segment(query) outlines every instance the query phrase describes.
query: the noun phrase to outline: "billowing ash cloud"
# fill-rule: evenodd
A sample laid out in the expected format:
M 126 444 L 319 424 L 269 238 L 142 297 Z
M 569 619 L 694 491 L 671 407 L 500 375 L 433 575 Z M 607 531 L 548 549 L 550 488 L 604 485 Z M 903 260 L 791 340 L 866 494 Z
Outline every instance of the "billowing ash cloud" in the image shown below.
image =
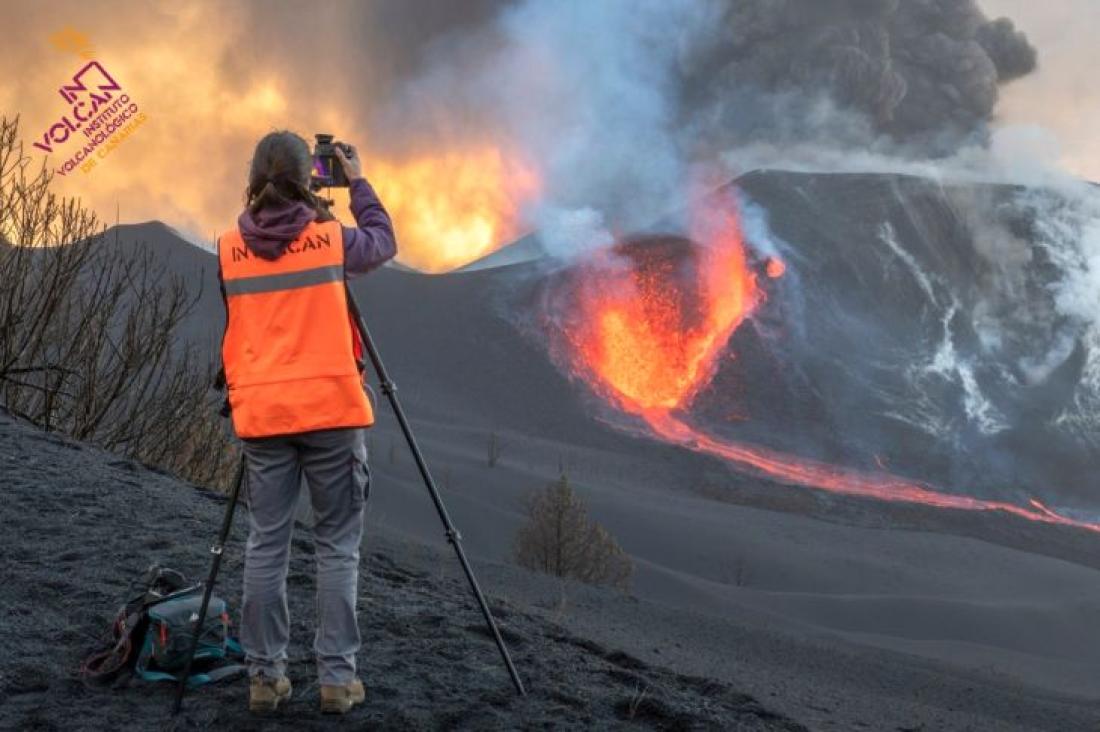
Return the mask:
M 59 19 L 89 33 L 103 59 L 155 118 L 94 176 L 55 180 L 110 217 L 121 200 L 124 219 L 159 218 L 204 238 L 236 218 L 251 146 L 270 128 L 336 132 L 361 145 L 369 174 L 380 176 L 425 153 L 443 155 L 495 145 L 538 171 L 543 187 L 520 228 L 542 229 L 553 240 L 574 249 L 651 222 L 678 207 L 695 165 L 744 157 L 747 145 L 785 152 L 793 141 L 835 152 L 861 150 L 925 159 L 982 140 L 1001 85 L 1035 67 L 1035 51 L 1008 20 L 987 20 L 973 0 L 380 0 L 369 3 L 339 0 L 316 5 L 198 0 L 181 9 L 120 0 L 111 24 L 105 25 L 89 3 L 61 0 L 45 8 L 0 4 L 0 27 L 11 27 L 7 76 L 0 86 L 0 108 L 21 113 L 28 142 L 59 115 L 57 83 L 73 74 L 74 57 L 59 51 L 42 52 Z M 203 155 L 178 155 L 178 140 L 191 137 L 204 129 Z M 162 186 L 164 169 L 174 170 L 172 187 Z M 417 244 L 405 236 L 406 257 Z
M 973 0 L 743 0 L 725 3 L 720 33 L 693 58 L 694 68 L 687 73 L 694 102 L 711 109 L 710 119 L 741 142 L 819 139 L 823 142 L 857 143 L 882 134 L 918 153 L 941 154 L 983 137 L 994 110 L 1000 85 L 1031 72 L 1036 66 L 1036 51 L 1008 19 L 989 20 Z M 852 117 L 842 124 L 823 104 Z
M 394 93 L 372 115 L 377 139 L 387 145 L 416 147 L 440 141 L 492 135 L 511 144 L 536 165 L 543 178 L 543 196 L 526 216 L 552 252 L 567 253 L 610 238 L 613 232 L 642 226 L 679 207 L 698 164 L 713 162 L 730 149 L 754 143 L 782 144 L 791 141 L 928 158 L 983 142 L 1002 84 L 1034 69 L 1037 52 L 1008 19 L 990 21 L 972 0 L 524 0 L 485 13 L 483 21 L 440 36 L 427 44 L 415 72 L 390 86 Z

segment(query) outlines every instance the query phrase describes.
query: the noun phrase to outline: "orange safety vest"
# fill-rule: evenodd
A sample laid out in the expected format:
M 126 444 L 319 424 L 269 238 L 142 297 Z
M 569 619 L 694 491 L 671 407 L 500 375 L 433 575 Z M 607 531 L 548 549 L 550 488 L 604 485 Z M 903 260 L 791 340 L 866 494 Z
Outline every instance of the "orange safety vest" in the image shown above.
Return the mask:
M 266 260 L 247 248 L 238 229 L 225 233 L 218 241 L 219 264 L 226 301 L 227 321 L 221 349 L 233 425 L 238 437 L 247 438 L 299 433 L 321 429 L 370 426 L 375 421 L 357 361 L 358 341 L 350 317 L 345 288 L 344 251 L 340 222 L 311 222 L 277 260 Z

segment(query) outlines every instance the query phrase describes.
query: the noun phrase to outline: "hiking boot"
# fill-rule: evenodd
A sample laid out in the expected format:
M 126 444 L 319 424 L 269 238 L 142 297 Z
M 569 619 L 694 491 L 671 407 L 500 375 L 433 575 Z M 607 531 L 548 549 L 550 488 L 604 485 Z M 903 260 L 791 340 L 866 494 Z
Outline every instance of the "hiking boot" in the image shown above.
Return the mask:
M 365 699 L 365 690 L 361 680 L 355 680 L 345 685 L 321 685 L 321 709 L 322 713 L 346 714 L 354 705 L 362 703 Z
M 270 712 L 276 710 L 280 702 L 290 698 L 292 691 L 291 683 L 287 677 L 272 679 L 259 675 L 251 677 L 249 693 L 249 708 L 251 712 Z

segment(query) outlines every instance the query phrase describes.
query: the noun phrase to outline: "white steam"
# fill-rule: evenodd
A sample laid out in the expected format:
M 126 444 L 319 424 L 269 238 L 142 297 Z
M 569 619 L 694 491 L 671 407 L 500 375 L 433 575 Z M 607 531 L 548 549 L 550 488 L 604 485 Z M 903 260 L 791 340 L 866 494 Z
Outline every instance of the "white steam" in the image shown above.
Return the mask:
M 561 1 L 551 3 L 529 0 L 504 13 L 497 21 L 504 43 L 489 66 L 485 84 L 492 92 L 492 107 L 507 126 L 507 134 L 538 161 L 546 195 L 527 215 L 551 254 L 562 256 L 611 242 L 614 232 L 639 228 L 681 207 L 687 183 L 687 165 L 678 112 L 678 68 L 685 50 L 698 47 L 713 29 L 719 6 L 707 0 Z
M 1073 408 L 1065 411 L 1057 420 L 1061 425 L 1073 428 L 1083 438 L 1090 441 L 1100 439 L 1097 430 L 1100 425 L 1100 189 L 1090 183 L 1063 186 L 1055 195 L 1045 191 L 1028 192 L 1025 201 L 1035 219 L 1038 244 L 1044 248 L 1062 276 L 1052 285 L 1057 311 L 1077 326 L 1085 352 L 1085 364 L 1081 382 L 1075 392 Z

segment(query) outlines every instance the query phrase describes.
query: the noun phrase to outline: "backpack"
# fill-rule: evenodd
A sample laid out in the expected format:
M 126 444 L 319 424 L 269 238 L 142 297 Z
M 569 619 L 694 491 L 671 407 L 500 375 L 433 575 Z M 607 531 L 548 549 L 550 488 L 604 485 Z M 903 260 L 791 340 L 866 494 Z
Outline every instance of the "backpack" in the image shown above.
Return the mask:
M 189 584 L 180 572 L 154 565 L 137 581 L 131 584 L 130 597 L 118 611 L 105 648 L 89 657 L 81 667 L 81 677 L 88 683 L 104 685 L 112 683 L 126 670 L 146 681 L 178 681 L 187 659 L 204 588 L 204 583 Z M 245 672 L 245 666 L 234 664 L 218 666 L 216 662 L 243 655 L 240 645 L 229 634 L 229 616 L 227 604 L 222 598 L 211 596 L 188 685 L 196 686 Z

